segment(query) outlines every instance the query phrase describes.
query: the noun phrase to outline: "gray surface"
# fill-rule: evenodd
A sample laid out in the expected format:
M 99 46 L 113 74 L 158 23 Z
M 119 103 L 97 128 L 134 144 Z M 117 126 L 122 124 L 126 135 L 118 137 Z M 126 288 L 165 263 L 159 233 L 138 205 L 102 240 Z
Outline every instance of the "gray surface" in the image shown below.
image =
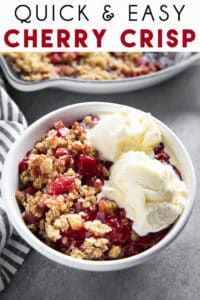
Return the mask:
M 185 229 L 175 242 L 154 259 L 142 265 L 124 271 L 108 273 L 92 273 L 70 269 L 52 262 L 34 251 L 33 250 L 9 287 L 0 297 L 3 300 L 40 300 L 60 300 L 64 299 L 85 300 L 113 299 L 117 300 L 142 299 L 155 300 L 160 299 L 200 300 L 200 206 L 198 197 L 191 219 Z M 82 95 L 53 90 L 37 92 L 30 94 L 25 94 L 10 90 L 11 94 L 23 111 L 30 122 L 47 112 L 67 104 L 89 100 L 103 100 L 128 104 L 152 113 L 163 121 L 176 132 L 188 149 L 196 168 L 199 186 L 200 168 L 200 139 L 199 135 L 200 123 L 200 67 L 194 67 L 183 74 L 161 85 L 141 91 L 122 95 L 102 96 Z M 200 191 L 198 187 L 197 196 Z

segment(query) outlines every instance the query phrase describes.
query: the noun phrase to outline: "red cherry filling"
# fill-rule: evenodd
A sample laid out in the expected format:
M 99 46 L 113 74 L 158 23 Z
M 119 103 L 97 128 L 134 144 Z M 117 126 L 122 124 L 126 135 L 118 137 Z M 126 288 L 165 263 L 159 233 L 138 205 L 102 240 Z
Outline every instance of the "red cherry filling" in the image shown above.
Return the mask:
M 155 233 L 150 233 L 147 235 L 142 237 L 138 237 L 135 242 L 136 242 L 136 245 L 144 250 L 151 247 L 155 244 L 169 231 L 169 226 L 168 228 Z
M 32 172 L 34 176 L 39 177 L 41 175 L 41 171 L 40 166 L 36 165 L 32 167 Z
M 168 154 L 164 152 L 162 152 L 158 154 L 155 156 L 156 159 L 162 162 L 170 163 L 169 162 L 169 160 L 170 158 Z
M 114 216 L 108 215 L 106 218 L 106 224 L 107 224 L 112 228 L 112 232 L 111 232 L 108 234 L 109 238 L 111 244 L 116 244 L 123 245 L 126 243 L 131 241 L 132 229 L 132 221 L 127 218 L 124 216 L 124 212 L 123 210 L 121 212 L 121 209 L 116 209 L 119 210 L 119 214 L 116 213 Z M 123 211 L 122 215 L 121 213 Z
M 64 64 L 69 61 L 78 60 L 79 58 L 79 53 L 73 52 L 67 52 L 69 53 L 63 52 L 51 52 L 46 55 L 49 57 L 50 61 L 53 65 L 57 65 Z
M 63 235 L 67 237 L 69 244 L 73 244 L 77 247 L 80 247 L 86 237 L 89 237 L 91 234 L 84 229 L 84 227 L 83 227 L 78 230 L 76 230 L 68 229 Z
M 158 161 L 169 163 L 169 159 L 170 159 L 169 155 L 164 151 L 164 144 L 161 142 L 158 146 L 154 148 L 154 155 L 155 159 L 160 160 Z
M 84 214 L 83 218 L 86 222 L 87 221 L 95 220 L 97 215 L 97 210 L 95 206 L 94 207 L 86 208 L 83 207 L 83 203 L 81 202 L 76 202 L 74 206 L 75 212 L 75 213 L 84 212 L 85 216 Z
M 161 142 L 158 146 L 154 148 L 154 154 L 157 155 L 161 153 L 164 149 L 164 144 Z
M 18 164 L 19 173 L 21 173 L 27 169 L 28 165 L 28 163 L 26 159 L 22 159 L 24 160 L 20 161 L 19 166 Z
M 60 176 L 55 179 L 55 180 L 51 182 L 48 188 L 48 194 L 51 195 L 59 195 L 64 193 L 71 192 L 75 187 L 75 179 L 73 178 L 68 178 L 64 176 Z
M 164 151 L 164 144 L 161 142 L 158 146 L 154 148 L 154 155 L 155 159 L 156 159 L 160 161 L 168 164 L 172 167 L 174 171 L 180 179 L 181 181 L 182 179 L 182 177 L 180 172 L 177 168 L 177 167 L 172 164 L 171 164 L 170 160 L 170 156 Z
M 65 52 L 52 52 L 47 55 L 49 58 L 51 62 L 51 63 L 57 65 L 55 64 L 60 64 L 62 61 L 62 57 L 64 53 Z
M 180 172 L 177 168 L 177 167 L 171 164 L 172 167 L 177 175 L 180 179 L 180 180 L 184 180 L 183 179 Z
M 96 219 L 99 219 L 101 222 L 106 224 L 112 228 L 111 232 L 107 234 L 107 238 L 109 239 L 110 245 L 116 244 L 122 246 L 125 244 L 129 243 L 131 241 L 132 231 L 132 221 L 126 217 L 126 214 L 124 209 L 118 208 L 114 210 L 113 209 L 113 213 L 106 213 L 107 210 L 103 212 L 100 205 L 99 207 L 100 211 L 97 212 Z M 106 202 L 106 200 L 103 201 Z
M 141 253 L 141 249 L 135 242 L 131 242 L 129 243 L 123 247 L 123 251 L 124 257 L 127 257 L 135 255 L 139 253 L 140 251 Z
M 87 209 L 84 211 L 86 215 L 84 216 L 84 220 L 87 221 L 92 221 L 96 219 L 97 214 L 97 210 L 95 209 Z
M 70 247 L 70 242 L 68 238 L 66 237 L 68 236 L 64 236 L 62 237 L 54 243 L 53 244 L 55 245 L 56 249 L 61 250 L 63 249 L 64 250 L 68 249 L 69 245 Z
M 60 158 L 61 156 L 68 155 L 69 154 L 69 150 L 68 152 L 67 148 L 61 147 L 59 148 L 57 148 L 55 152 L 55 156 L 56 158 Z
M 46 205 L 45 203 L 38 203 L 36 206 L 36 210 L 40 215 L 44 216 L 44 215 L 49 209 Z
M 80 247 L 82 244 L 86 236 L 87 238 L 89 235 L 87 237 L 87 232 L 83 229 L 82 229 L 78 231 L 68 230 L 68 232 L 63 235 L 59 240 L 54 243 L 56 248 L 60 250 L 66 250 L 71 246 L 69 245 L 73 245 L 76 247 Z
M 24 190 L 22 191 L 26 194 L 33 195 L 37 192 L 37 189 L 31 185 L 29 186 Z
M 78 160 L 76 166 L 77 164 L 77 169 L 80 174 L 84 176 L 97 176 L 99 172 L 98 167 L 97 160 L 94 158 L 87 156 L 85 156 L 81 155 Z
M 24 220 L 27 225 L 33 225 L 31 224 L 35 225 L 36 229 L 40 226 L 39 225 L 41 218 L 37 217 L 31 213 L 25 213 L 23 217 Z

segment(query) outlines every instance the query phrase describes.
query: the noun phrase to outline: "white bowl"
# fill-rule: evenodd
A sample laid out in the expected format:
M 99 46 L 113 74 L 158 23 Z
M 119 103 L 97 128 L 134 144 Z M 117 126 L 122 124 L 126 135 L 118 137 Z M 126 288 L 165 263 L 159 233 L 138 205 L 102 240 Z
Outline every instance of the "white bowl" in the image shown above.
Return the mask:
M 189 192 L 185 210 L 169 232 L 161 241 L 149 249 L 137 255 L 131 257 L 109 261 L 93 261 L 77 259 L 63 254 L 51 248 L 38 239 L 27 227 L 22 219 L 20 210 L 15 199 L 15 192 L 18 188 L 18 164 L 28 150 L 32 148 L 37 139 L 50 128 L 55 121 L 62 120 L 68 123 L 79 119 L 85 115 L 90 113 L 97 114 L 101 112 L 114 111 L 126 107 L 118 104 L 99 102 L 88 102 L 84 103 L 67 106 L 46 115 L 31 125 L 17 141 L 10 150 L 5 163 L 2 175 L 2 193 L 5 205 L 5 209 L 11 222 L 20 235 L 24 238 L 24 240 L 40 253 L 54 261 L 64 265 L 84 270 L 97 271 L 107 271 L 123 269 L 140 264 L 157 254 L 177 237 L 187 222 L 191 214 L 194 201 L 196 186 L 196 181 L 194 169 L 190 158 L 185 148 L 181 142 L 172 131 L 159 121 L 155 119 L 164 137 L 165 143 L 172 146 L 173 151 L 178 163 L 179 168 L 188 188 Z

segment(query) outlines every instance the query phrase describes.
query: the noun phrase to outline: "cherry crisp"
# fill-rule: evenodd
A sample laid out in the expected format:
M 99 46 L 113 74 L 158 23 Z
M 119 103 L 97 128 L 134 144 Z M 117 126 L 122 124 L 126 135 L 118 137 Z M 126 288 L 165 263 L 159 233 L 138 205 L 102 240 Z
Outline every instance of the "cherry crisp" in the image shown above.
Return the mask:
M 156 233 L 151 233 L 146 236 L 140 237 L 132 230 L 132 221 L 126 217 L 126 211 L 118 206 L 114 200 L 96 197 L 100 193 L 105 180 L 109 179 L 109 171 L 112 163 L 108 161 L 103 161 L 99 159 L 98 152 L 87 142 L 85 128 L 95 126 L 99 119 L 98 116 L 88 115 L 81 121 L 75 122 L 68 127 L 61 121 L 56 122 L 52 128 L 45 134 L 41 138 L 29 152 L 25 156 L 19 164 L 19 175 L 20 187 L 16 194 L 16 198 L 20 206 L 24 221 L 30 230 L 41 240 L 46 244 L 55 249 L 73 257 L 92 260 L 104 260 L 117 259 L 131 256 L 139 253 L 151 247 L 161 239 L 169 230 L 169 228 Z M 155 158 L 165 163 L 169 163 L 169 157 L 164 151 L 164 145 L 160 144 L 154 150 Z M 181 177 L 179 171 L 175 169 L 178 175 Z

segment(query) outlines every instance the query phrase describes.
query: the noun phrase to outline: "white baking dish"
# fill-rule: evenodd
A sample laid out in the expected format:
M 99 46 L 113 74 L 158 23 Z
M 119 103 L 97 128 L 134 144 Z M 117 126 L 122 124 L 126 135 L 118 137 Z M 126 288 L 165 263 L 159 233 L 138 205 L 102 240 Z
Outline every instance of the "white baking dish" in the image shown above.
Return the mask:
M 62 89 L 76 92 L 101 94 L 110 93 L 115 93 L 124 92 L 141 89 L 157 84 L 172 77 L 181 72 L 192 65 L 198 60 L 200 59 L 200 53 L 182 53 L 178 52 L 180 53 L 175 53 L 174 63 L 170 66 L 160 71 L 151 74 L 145 75 L 138 77 L 130 78 L 119 80 L 83 80 L 71 78 L 58 78 L 36 82 L 28 82 L 21 79 L 7 62 L 3 56 L 0 56 L 0 64 L 5 75 L 9 83 L 15 88 L 22 91 L 26 92 L 35 91 L 48 88 L 60 88 Z

